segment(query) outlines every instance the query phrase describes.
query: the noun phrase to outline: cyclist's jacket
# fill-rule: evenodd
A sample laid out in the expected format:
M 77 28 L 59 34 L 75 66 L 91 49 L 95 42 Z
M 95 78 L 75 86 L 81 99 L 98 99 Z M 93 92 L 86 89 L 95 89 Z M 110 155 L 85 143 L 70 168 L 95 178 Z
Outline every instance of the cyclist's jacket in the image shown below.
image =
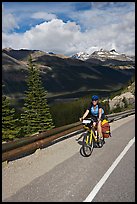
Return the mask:
M 99 108 L 102 108 L 102 114 L 101 119 L 104 119 L 105 118 L 104 109 L 103 109 L 101 104 L 97 103 L 99 104 L 97 104 L 95 110 L 93 105 L 92 102 L 88 108 L 89 112 L 90 112 L 91 116 L 93 119 L 97 119 L 99 116 Z

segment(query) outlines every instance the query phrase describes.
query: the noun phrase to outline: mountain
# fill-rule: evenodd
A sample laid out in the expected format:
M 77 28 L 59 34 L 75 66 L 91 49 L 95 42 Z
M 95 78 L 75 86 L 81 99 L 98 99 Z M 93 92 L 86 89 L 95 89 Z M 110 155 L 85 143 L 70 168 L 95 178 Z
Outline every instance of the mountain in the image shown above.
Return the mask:
M 95 51 L 91 54 L 84 52 L 80 52 L 73 55 L 70 57 L 77 59 L 85 61 L 91 62 L 102 65 L 122 65 L 120 66 L 124 65 L 128 65 L 130 63 L 132 65 L 134 65 L 135 61 L 135 57 L 133 56 L 128 56 L 124 54 L 119 53 L 114 49 L 110 50 L 110 51 L 102 49 L 98 50 L 100 51 Z
M 134 64 L 134 60 L 129 60 L 123 61 L 116 58 L 113 62 L 113 65 L 108 63 L 102 64 L 107 61 L 102 61 L 97 57 L 100 53 L 96 52 L 91 55 L 85 60 L 81 60 L 59 54 L 52 53 L 48 53 L 38 50 L 26 50 L 22 49 L 20 50 L 6 49 L 2 49 L 2 81 L 4 85 L 3 93 L 9 96 L 18 100 L 22 99 L 24 96 L 24 92 L 26 89 L 26 81 L 28 70 L 27 71 L 28 62 L 28 58 L 31 53 L 33 61 L 38 67 L 40 69 L 40 73 L 43 85 L 48 92 L 47 96 L 49 99 L 63 97 L 61 98 L 74 97 L 79 97 L 83 95 L 90 94 L 94 91 L 105 93 L 111 92 L 120 88 L 135 74 Z M 107 60 L 111 60 L 108 57 Z M 115 55 L 119 57 L 119 55 Z
M 71 56 L 73 59 L 77 59 L 85 61 L 85 60 L 89 59 L 90 54 L 86 52 L 81 52 L 77 53 Z
M 133 59 L 128 56 L 124 55 L 126 54 L 122 54 L 118 53 L 115 49 L 113 49 L 109 51 L 101 49 L 98 51 L 96 51 L 92 53 L 89 57 L 89 59 L 92 58 L 96 58 L 102 60 L 100 61 L 105 61 L 107 59 L 114 59 L 122 61 L 133 61 Z
M 29 50 L 25 49 L 15 50 L 11 48 L 4 48 L 3 50 L 2 48 L 2 53 L 4 53 L 10 56 L 11 57 L 15 58 L 17 60 L 23 61 L 27 61 L 29 55 L 32 55 L 34 58 L 39 57 L 45 55 L 50 56 L 54 56 L 62 58 L 67 58 L 69 57 L 60 54 L 56 54 L 52 52 L 46 52 L 38 50 Z
M 110 110 L 114 110 L 113 109 L 118 107 L 116 106 L 120 106 L 122 109 L 125 105 L 124 103 L 126 102 L 126 107 L 128 104 L 128 108 L 135 108 L 135 81 L 132 82 L 132 83 L 123 89 L 121 93 L 115 96 L 111 99 L 109 99 L 109 102 Z

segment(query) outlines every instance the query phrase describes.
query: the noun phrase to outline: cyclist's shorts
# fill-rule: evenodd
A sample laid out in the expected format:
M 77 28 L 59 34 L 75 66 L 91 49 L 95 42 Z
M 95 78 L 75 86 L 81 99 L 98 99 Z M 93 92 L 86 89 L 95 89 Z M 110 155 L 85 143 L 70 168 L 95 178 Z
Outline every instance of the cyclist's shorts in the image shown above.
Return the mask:
M 98 120 L 98 117 L 96 116 L 91 115 L 91 119 L 95 122 L 99 121 Z M 105 118 L 106 120 L 105 114 L 102 114 L 101 119 L 102 122 Z

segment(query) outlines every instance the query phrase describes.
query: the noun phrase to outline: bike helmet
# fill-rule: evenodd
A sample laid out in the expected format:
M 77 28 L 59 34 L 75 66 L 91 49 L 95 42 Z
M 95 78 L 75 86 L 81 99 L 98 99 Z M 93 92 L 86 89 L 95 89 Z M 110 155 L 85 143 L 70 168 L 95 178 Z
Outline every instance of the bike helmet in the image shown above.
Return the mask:
M 100 98 L 96 95 L 93 95 L 92 98 L 92 102 L 94 100 L 95 101 L 99 99 Z

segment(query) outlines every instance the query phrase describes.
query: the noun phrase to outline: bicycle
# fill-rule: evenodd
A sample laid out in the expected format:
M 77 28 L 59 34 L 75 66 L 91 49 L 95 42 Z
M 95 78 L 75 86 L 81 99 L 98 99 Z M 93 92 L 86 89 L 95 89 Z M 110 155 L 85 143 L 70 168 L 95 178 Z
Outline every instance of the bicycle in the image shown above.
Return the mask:
M 93 150 L 93 149 L 95 146 L 101 148 L 103 146 L 104 142 L 104 138 L 102 139 L 101 140 L 98 136 L 97 129 L 97 127 L 94 128 L 93 126 L 93 122 L 90 118 L 90 120 L 89 119 L 85 120 L 82 121 L 83 127 L 86 131 L 87 129 L 86 134 L 84 134 L 82 145 L 82 149 L 84 154 L 86 157 L 90 156 Z

